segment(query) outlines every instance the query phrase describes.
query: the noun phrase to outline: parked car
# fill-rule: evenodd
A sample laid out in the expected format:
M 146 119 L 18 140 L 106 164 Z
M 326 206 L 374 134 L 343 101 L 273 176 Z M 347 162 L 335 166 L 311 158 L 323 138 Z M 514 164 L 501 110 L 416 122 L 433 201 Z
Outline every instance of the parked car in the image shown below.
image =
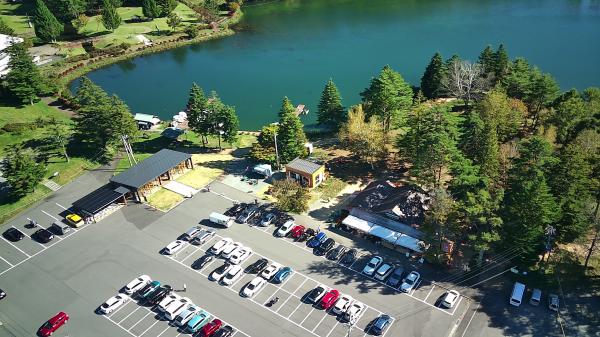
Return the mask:
M 328 252 L 327 257 L 329 259 L 333 261 L 339 260 L 338 259 L 342 256 L 343 256 L 347 249 L 346 247 L 340 244 L 333 249 Z
M 232 266 L 229 262 L 225 262 L 225 263 L 216 269 L 210 274 L 209 279 L 215 281 L 219 281 L 232 267 Z
M 170 293 L 161 300 L 158 305 L 157 308 L 159 312 L 164 312 L 166 308 L 167 307 L 172 303 L 181 299 L 181 296 L 175 293 Z
M 311 239 L 307 242 L 307 246 L 310 248 L 314 248 L 318 246 L 328 238 L 324 232 L 319 232 Z
M 335 241 L 331 238 L 327 238 L 326 240 L 317 247 L 314 250 L 315 255 L 320 256 L 324 255 L 335 245 Z
M 141 289 L 149 283 L 152 281 L 148 275 L 140 275 L 140 276 L 128 283 L 123 289 L 126 294 L 131 295 Z
M 448 308 L 452 308 L 460 297 L 460 293 L 455 290 L 451 290 L 447 292 L 446 292 L 443 297 L 441 302 L 441 306 Z
M 315 236 L 315 230 L 311 228 L 306 228 L 306 229 L 303 234 L 299 236 L 296 240 L 296 241 L 301 242 L 307 241 L 308 240 Z
M 222 251 L 230 245 L 233 244 L 233 240 L 230 238 L 225 237 L 227 238 L 223 238 L 217 242 L 210 248 L 209 252 L 212 254 L 217 255 L 221 254 Z
M 227 286 L 231 285 L 243 275 L 243 268 L 239 265 L 233 265 L 228 271 L 222 278 L 221 281 L 222 284 Z
M 331 290 L 330 288 L 322 284 L 318 284 L 317 286 L 308 293 L 305 300 L 309 303 L 313 304 L 318 302 L 325 294 Z
M 232 217 L 236 217 L 249 205 L 245 203 L 236 203 L 238 204 L 234 204 L 230 209 L 225 212 L 225 215 Z
M 216 231 L 214 230 L 203 230 L 195 236 L 190 242 L 193 244 L 197 245 L 201 245 L 205 243 L 211 239 L 216 235 Z
M 235 242 L 225 247 L 221 253 L 221 257 L 225 259 L 229 259 L 233 254 L 236 249 L 241 248 L 243 247 L 242 243 L 238 242 Z
M 291 230 L 289 235 L 295 240 L 297 241 L 298 237 L 299 239 L 305 231 L 305 227 L 301 225 L 295 225 Z
M 164 249 L 164 253 L 168 255 L 172 255 L 176 253 L 180 250 L 185 246 L 185 241 L 181 240 L 175 240 L 167 245 Z
M 231 326 L 227 325 L 228 326 L 222 327 L 218 330 L 215 333 L 212 337 L 229 337 L 233 335 L 234 331 L 234 330 Z
M 163 316 L 166 320 L 171 321 L 175 319 L 179 314 L 188 308 L 192 305 L 193 305 L 192 301 L 188 298 L 180 298 L 180 299 L 173 302 L 166 307 L 163 313 Z
M 420 274 L 416 271 L 412 271 L 405 277 L 401 285 L 400 289 L 404 292 L 408 292 L 414 288 L 420 278 Z
M 372 276 L 376 270 L 383 262 L 383 258 L 379 256 L 375 256 L 371 258 L 371 259 L 365 266 L 362 271 L 365 275 Z
M 349 295 L 345 294 L 343 294 L 336 302 L 331 311 L 335 314 L 341 314 L 347 310 L 353 302 L 353 298 Z
M 321 299 L 320 302 L 320 307 L 326 310 L 332 307 L 335 303 L 339 297 L 340 295 L 339 291 L 334 289 L 330 289 Z
M 6 296 L 6 292 L 4 292 L 1 288 L 0 291 L 0 300 L 4 299 Z
M 242 291 L 242 295 L 246 297 L 252 297 L 261 289 L 266 285 L 267 281 L 263 278 L 259 276 L 257 276 L 252 280 L 248 283 L 246 285 Z
M 222 321 L 218 319 L 214 319 L 214 320 L 202 327 L 200 334 L 201 337 L 209 337 L 213 335 L 222 325 Z
M 199 226 L 194 226 L 189 229 L 181 236 L 182 240 L 186 240 L 191 242 L 197 235 L 203 231 L 201 227 Z
M 54 237 L 54 236 L 51 232 L 46 229 L 39 229 L 31 236 L 33 237 L 38 241 L 42 243 L 49 243 Z
M 253 253 L 252 249 L 248 247 L 241 247 L 234 251 L 229 259 L 229 261 L 233 264 L 239 264 L 243 262 L 250 257 Z
M 169 285 L 163 285 L 155 291 L 148 297 L 146 299 L 143 304 L 148 306 L 152 306 L 156 305 L 161 302 L 164 298 L 170 294 L 173 288 Z
M 79 215 L 75 214 L 68 214 L 65 218 L 69 224 L 71 224 L 73 227 L 78 228 L 84 224 L 84 220 Z
M 256 261 L 247 267 L 245 271 L 246 273 L 255 274 L 261 273 L 269 264 L 268 260 L 264 258 L 260 258 L 260 259 Z
M 269 280 L 280 270 L 282 266 L 279 264 L 274 262 L 271 264 L 261 272 L 260 276 L 264 278 L 268 281 Z
M 276 215 L 272 213 L 267 213 L 263 215 L 259 223 L 260 226 L 266 227 L 272 224 L 272 222 L 276 219 Z
M 353 301 L 350 307 L 343 313 L 342 314 L 342 318 L 341 316 L 342 321 L 349 322 L 350 324 L 354 324 L 356 323 L 358 319 L 364 311 L 366 307 L 365 304 L 362 303 L 358 301 Z
M 192 269 L 199 270 L 203 268 L 208 264 L 215 259 L 215 256 L 214 255 L 206 254 L 201 256 L 193 263 L 192 264 Z
M 3 232 L 4 239 L 5 238 L 10 241 L 15 242 L 22 240 L 25 236 L 21 231 L 16 228 L 12 227 Z
M 548 301 L 549 309 L 553 311 L 558 312 L 559 310 L 559 299 L 558 295 L 554 294 L 549 294 L 548 297 Z
M 185 327 L 190 320 L 201 310 L 198 306 L 194 305 L 191 305 L 186 309 L 177 315 L 174 320 L 174 323 L 176 326 Z
M 369 326 L 368 332 L 369 332 L 375 335 L 382 335 L 389 325 L 391 324 L 392 320 L 390 316 L 386 314 L 381 314 L 376 320 L 372 322 Z
M 396 266 L 396 267 L 390 276 L 387 281 L 387 284 L 395 288 L 401 283 L 404 270 L 403 266 Z
M 99 311 L 104 314 L 109 314 L 130 300 L 130 297 L 124 294 L 117 294 L 106 301 L 99 307 Z
M 275 235 L 277 237 L 283 237 L 287 236 L 292 229 L 295 225 L 294 221 L 292 220 L 288 220 L 281 226 L 276 230 Z
M 379 266 L 374 274 L 375 279 L 382 281 L 385 281 L 390 275 L 393 271 L 394 270 L 394 266 L 390 264 L 386 263 L 384 263 L 380 266 Z
M 200 310 L 197 314 L 188 321 L 186 328 L 187 332 L 194 333 L 198 331 L 205 325 L 209 322 L 212 317 L 210 314 L 203 310 Z
M 138 294 L 139 298 L 143 300 L 148 297 L 155 291 L 160 287 L 161 283 L 158 281 L 152 281 L 141 289 Z
M 253 205 L 253 206 L 248 207 L 238 216 L 236 220 L 237 222 L 242 224 L 246 223 L 257 213 L 258 209 L 258 207 Z
M 275 274 L 272 281 L 274 282 L 272 283 L 283 283 L 288 277 L 292 275 L 293 271 L 291 267 L 283 267 Z
M 49 228 L 49 230 L 55 234 L 62 235 L 64 235 L 71 231 L 71 227 L 66 224 L 63 223 L 58 221 L 56 221 L 52 223 L 52 224 Z
M 38 335 L 43 337 L 47 337 L 51 335 L 56 331 L 63 325 L 67 323 L 69 319 L 69 317 L 67 313 L 61 311 L 51 318 L 41 326 L 38 330 Z
M 349 265 L 355 262 L 356 260 L 357 254 L 357 250 L 353 248 L 353 249 L 348 250 L 342 257 L 339 262 L 345 265 Z

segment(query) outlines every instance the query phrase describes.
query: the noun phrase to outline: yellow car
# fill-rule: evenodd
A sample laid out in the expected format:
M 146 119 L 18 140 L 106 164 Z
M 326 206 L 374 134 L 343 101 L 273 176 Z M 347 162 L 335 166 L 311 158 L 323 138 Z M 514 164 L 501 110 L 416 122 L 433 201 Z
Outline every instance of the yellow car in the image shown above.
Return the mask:
M 66 216 L 66 220 L 73 226 L 77 228 L 83 225 L 84 223 L 83 219 L 78 215 L 76 214 L 70 214 Z

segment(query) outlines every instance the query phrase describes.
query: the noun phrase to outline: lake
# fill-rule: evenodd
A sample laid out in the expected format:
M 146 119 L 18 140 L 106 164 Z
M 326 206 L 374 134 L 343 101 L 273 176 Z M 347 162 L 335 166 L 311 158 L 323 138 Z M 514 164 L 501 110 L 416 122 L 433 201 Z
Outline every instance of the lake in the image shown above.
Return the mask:
M 418 85 L 424 69 L 433 54 L 439 50 L 446 59 L 455 53 L 466 59 L 476 60 L 481 50 L 489 44 L 494 47 L 503 42 L 511 57 L 522 56 L 554 76 L 564 90 L 574 87 L 580 89 L 600 85 L 600 1 L 553 0 L 292 0 L 243 7 L 245 16 L 236 35 L 217 40 L 140 57 L 91 72 L 88 76 L 107 91 L 119 95 L 136 112 L 155 114 L 166 120 L 184 108 L 192 82 L 198 83 L 207 93 L 215 89 L 225 103 L 235 106 L 240 118 L 241 129 L 258 130 L 262 125 L 276 120 L 282 97 L 287 95 L 294 104 L 305 104 L 312 111 L 302 118 L 307 125 L 313 122 L 320 93 L 328 79 L 332 77 L 340 90 L 346 107 L 359 102 L 359 94 L 384 65 L 389 64 L 413 85 Z

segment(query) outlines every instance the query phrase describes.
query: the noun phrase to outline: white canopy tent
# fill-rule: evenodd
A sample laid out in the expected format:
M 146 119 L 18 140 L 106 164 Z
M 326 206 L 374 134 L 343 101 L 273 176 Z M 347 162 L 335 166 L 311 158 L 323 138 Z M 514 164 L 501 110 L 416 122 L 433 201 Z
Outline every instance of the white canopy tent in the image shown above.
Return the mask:
M 362 219 L 355 217 L 351 215 L 348 215 L 341 223 L 349 227 L 368 233 L 374 225 Z
M 261 174 L 267 177 L 269 177 L 273 174 L 271 165 L 267 164 L 262 164 L 254 166 L 253 171 L 257 173 Z

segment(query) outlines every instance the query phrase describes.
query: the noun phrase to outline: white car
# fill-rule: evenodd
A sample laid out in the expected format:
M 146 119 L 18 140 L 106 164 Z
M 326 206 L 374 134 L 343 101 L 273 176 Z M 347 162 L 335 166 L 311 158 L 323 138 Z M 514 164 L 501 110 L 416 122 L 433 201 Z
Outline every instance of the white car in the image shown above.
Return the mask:
M 323 284 L 319 284 L 307 295 L 306 300 L 310 303 L 319 303 L 319 300 L 327 293 L 331 290 L 330 288 Z
M 108 314 L 112 312 L 130 300 L 130 297 L 124 294 L 117 294 L 117 295 L 110 298 L 104 303 L 99 308 L 100 312 L 104 314 Z
M 447 292 L 446 292 L 441 302 L 441 305 L 447 308 L 452 308 L 455 304 L 459 298 L 460 296 L 459 292 L 455 290 L 451 290 Z
M 265 270 L 263 270 L 260 276 L 266 279 L 266 280 L 270 280 L 282 267 L 283 266 L 279 264 L 274 262 L 268 266 Z
M 223 259 L 228 259 L 232 256 L 236 249 L 245 247 L 239 242 L 235 242 L 227 246 L 221 253 L 221 257 L 225 258 Z
M 365 304 L 362 303 L 358 301 L 354 301 L 351 305 L 343 314 L 342 319 L 347 322 L 351 324 L 355 324 L 362 313 L 365 309 L 366 308 Z
M 165 319 L 170 321 L 175 319 L 179 314 L 185 310 L 191 305 L 193 305 L 192 301 L 188 298 L 181 298 L 178 300 L 173 302 L 166 307 L 163 313 L 163 315 Z
M 263 277 L 257 276 L 251 281 L 246 285 L 242 291 L 242 295 L 249 298 L 255 295 L 258 291 L 264 287 L 267 282 Z
M 177 326 L 185 327 L 187 323 L 194 315 L 200 311 L 199 307 L 195 305 L 190 305 L 187 309 L 183 311 L 178 315 L 176 317 L 173 323 Z
M 242 247 L 237 249 L 234 251 L 229 259 L 229 261 L 233 264 L 239 264 L 241 263 L 250 257 L 253 253 L 253 252 L 250 248 L 246 247 Z
M 385 281 L 393 271 L 394 270 L 394 266 L 390 264 L 386 263 L 383 263 L 376 271 L 374 274 L 375 279 L 382 281 Z
M 288 220 L 275 232 L 275 236 L 282 237 L 284 237 L 288 235 L 288 234 L 295 225 L 294 221 L 290 220 Z
M 362 271 L 365 275 L 372 276 L 377 268 L 383 263 L 383 258 L 379 256 L 374 256 L 367 264 L 363 269 L 363 271 Z
M 221 283 L 224 285 L 228 286 L 232 284 L 237 280 L 243 275 L 243 267 L 239 265 L 233 265 L 229 270 L 225 276 L 221 279 Z
M 223 238 L 220 240 L 211 247 L 209 251 L 213 254 L 215 255 L 219 255 L 227 246 L 233 243 L 233 240 L 230 238 Z
M 127 284 L 123 289 L 126 294 L 130 295 L 136 292 L 141 289 L 150 282 L 151 282 L 151 278 L 147 275 L 141 275 Z
M 336 302 L 332 309 L 333 313 L 336 314 L 341 314 L 345 312 L 351 305 L 353 301 L 354 301 L 352 297 L 346 294 L 342 294 L 342 295 Z
M 414 288 L 420 278 L 420 274 L 416 271 L 413 271 L 405 277 L 401 285 L 400 289 L 404 292 L 408 292 Z
M 225 262 L 225 263 L 216 269 L 210 274 L 209 279 L 210 279 L 214 281 L 219 281 L 224 275 L 228 273 L 231 268 L 234 266 L 227 262 Z
M 175 240 L 167 245 L 164 249 L 165 254 L 170 255 L 174 254 L 180 250 L 185 246 L 185 241 L 181 240 Z
M 181 298 L 182 297 L 172 292 L 171 293 L 161 300 L 158 305 L 158 309 L 160 312 L 164 312 L 166 307 L 175 301 L 179 301 Z

